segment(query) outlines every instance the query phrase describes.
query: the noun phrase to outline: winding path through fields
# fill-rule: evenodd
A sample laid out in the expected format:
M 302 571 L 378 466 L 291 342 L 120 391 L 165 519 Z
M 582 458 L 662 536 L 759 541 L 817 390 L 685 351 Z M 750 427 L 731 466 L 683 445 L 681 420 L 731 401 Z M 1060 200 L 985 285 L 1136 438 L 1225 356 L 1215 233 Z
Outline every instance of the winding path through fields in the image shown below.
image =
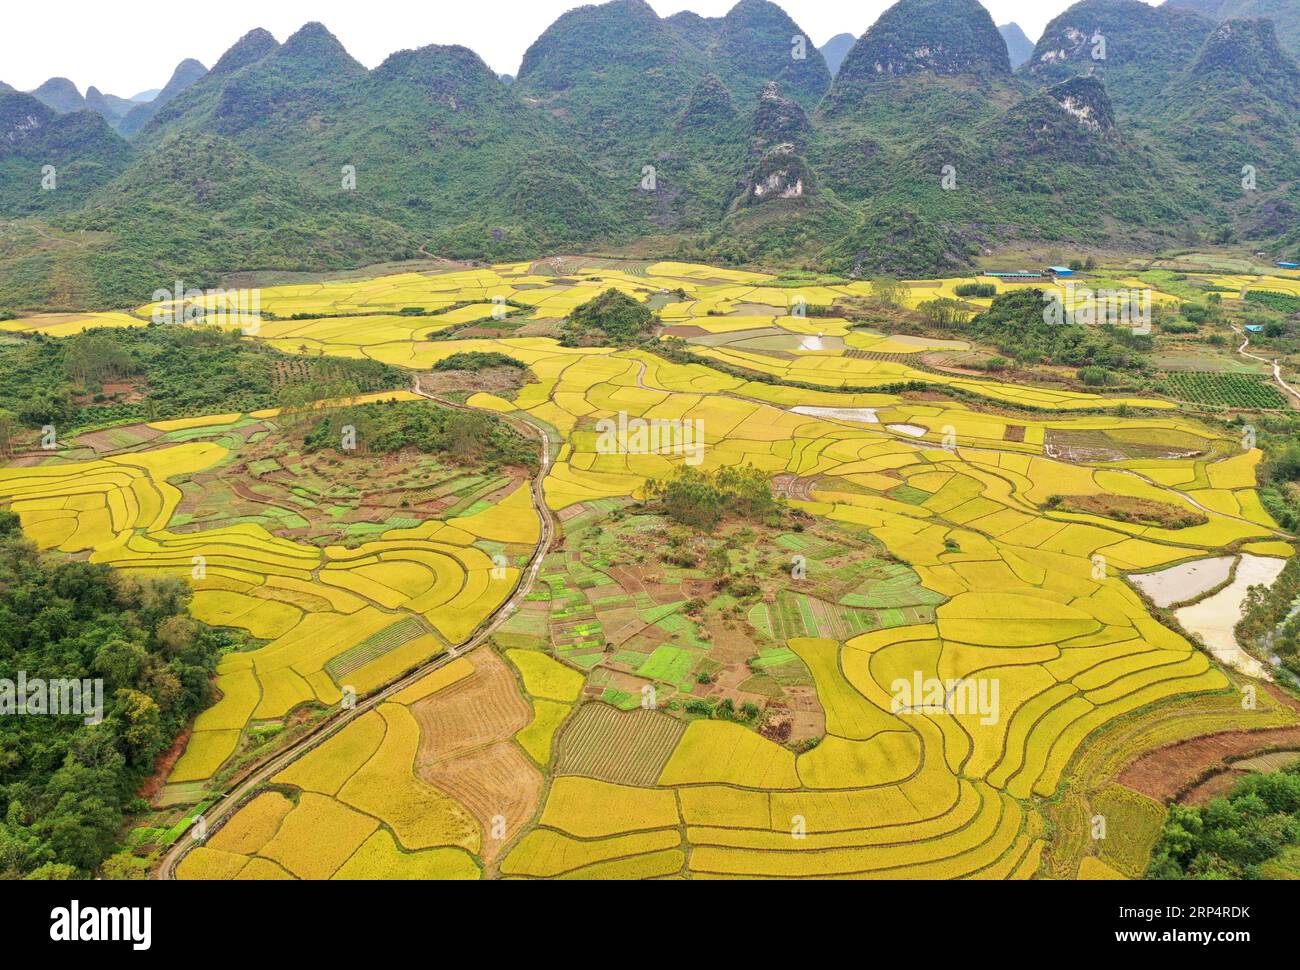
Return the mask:
M 1287 393 L 1300 402 L 1300 390 L 1289 384 L 1282 378 L 1280 362 L 1276 359 L 1270 359 L 1249 353 L 1246 349 L 1250 343 L 1249 336 L 1234 325 L 1232 329 L 1243 337 L 1243 342 L 1237 352 L 1243 356 L 1267 364 L 1271 364 L 1275 381 Z
M 545 502 L 543 487 L 552 462 L 552 443 L 546 429 L 524 417 L 501 415 L 502 419 L 524 433 L 540 439 L 542 450 L 539 468 L 530 485 L 541 528 L 538 545 L 514 593 L 463 643 L 448 650 L 350 709 L 343 709 L 324 721 L 313 731 L 271 758 L 213 803 L 203 814 L 205 829 L 210 833 L 218 823 L 237 811 L 245 799 L 296 760 L 337 734 L 357 718 L 383 704 L 388 698 L 483 644 L 519 607 L 531 591 L 554 537 L 555 527 L 554 519 Z M 176 868 L 189 850 L 199 843 L 187 832 L 162 857 L 153 874 L 154 879 L 174 879 Z M 446 407 L 473 410 L 424 391 L 416 374 L 412 388 L 413 392 Z

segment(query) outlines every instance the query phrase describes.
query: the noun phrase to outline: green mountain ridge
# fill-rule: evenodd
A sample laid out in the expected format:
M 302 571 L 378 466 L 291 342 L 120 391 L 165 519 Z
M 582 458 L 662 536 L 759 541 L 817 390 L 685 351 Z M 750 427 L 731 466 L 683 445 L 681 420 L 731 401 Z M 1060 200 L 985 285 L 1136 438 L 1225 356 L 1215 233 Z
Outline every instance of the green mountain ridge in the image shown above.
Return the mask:
M 214 285 L 224 273 L 253 270 L 327 271 L 431 253 L 456 259 L 523 259 L 555 252 L 640 246 L 661 255 L 756 264 L 793 260 L 847 272 L 927 274 L 968 270 L 975 255 L 1016 239 L 1159 247 L 1177 240 L 1235 238 L 1270 247 L 1296 234 L 1288 218 L 1300 202 L 1295 66 L 1265 21 L 1220 26 L 1195 13 L 1128 0 L 1084 0 L 1053 20 L 1030 61 L 1014 73 L 1004 37 L 977 0 L 900 0 L 854 43 L 835 76 L 800 26 L 767 0 L 742 0 L 723 18 L 682 12 L 663 19 L 643 0 L 615 0 L 566 12 L 530 46 L 514 83 L 506 83 L 467 47 L 437 46 L 398 52 L 368 71 L 321 24 L 307 24 L 281 44 L 266 30 L 249 31 L 205 74 L 196 62 L 182 62 L 157 105 L 136 105 L 123 121 L 129 144 L 86 110 L 62 117 L 41 106 L 39 133 L 0 145 L 0 161 L 25 189 L 0 192 L 0 220 L 39 217 L 58 246 L 58 259 L 0 248 L 0 309 L 41 307 L 49 293 L 89 295 L 96 306 L 129 306 L 183 270 L 196 285 Z M 42 163 L 57 150 L 72 180 L 52 198 L 33 194 Z M 1258 168 L 1258 192 L 1242 195 L 1241 170 Z M 1091 55 L 1097 31 L 1107 39 L 1101 68 Z M 40 227 L 15 223 L 11 239 L 26 238 Z
M 136 104 L 128 110 L 116 128 L 125 137 L 130 138 L 143 129 L 164 108 L 200 79 L 207 73 L 207 68 L 197 60 L 187 58 L 177 66 L 166 85 L 151 100 Z
M 1011 73 L 1006 45 L 988 13 L 977 0 L 903 0 L 884 12 L 847 55 L 837 74 L 830 98 L 832 107 L 846 105 L 866 86 L 910 75 L 956 75 L 1005 76 Z
M 1218 22 L 1234 19 L 1271 19 L 1275 24 L 1279 41 L 1292 57 L 1300 58 L 1300 6 L 1292 0 L 1166 0 L 1166 5 L 1193 11 Z
M 62 114 L 30 95 L 14 91 L 0 92 L 0 211 L 16 216 L 67 212 L 76 208 L 126 170 L 134 154 L 126 142 L 116 135 L 100 115 L 87 109 Z M 52 181 L 45 181 L 45 167 L 53 167 Z
M 1039 86 L 1054 84 L 1072 76 L 1094 74 L 1103 78 L 1119 113 L 1137 114 L 1196 58 L 1214 27 L 1213 22 L 1197 14 L 1171 6 L 1153 7 L 1139 0 L 1083 0 L 1050 21 L 1029 60 L 1020 68 L 1018 75 Z

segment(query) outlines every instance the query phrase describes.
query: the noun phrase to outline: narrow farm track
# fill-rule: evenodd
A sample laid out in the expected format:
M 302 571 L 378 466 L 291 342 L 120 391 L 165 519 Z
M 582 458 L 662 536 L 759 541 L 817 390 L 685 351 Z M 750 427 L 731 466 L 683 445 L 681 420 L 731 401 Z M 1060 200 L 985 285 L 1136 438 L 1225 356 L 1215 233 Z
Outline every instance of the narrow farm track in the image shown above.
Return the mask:
M 1236 352 L 1242 356 L 1271 365 L 1275 382 L 1288 394 L 1300 403 L 1300 390 L 1289 384 L 1282 377 L 1280 364 L 1278 360 L 1265 358 L 1247 352 L 1250 342 L 1249 336 L 1234 325 L 1232 329 L 1239 335 L 1243 337 L 1243 342 Z
M 383 704 L 392 696 L 485 643 L 519 607 L 530 593 L 555 535 L 555 520 L 544 500 L 544 483 L 552 463 L 552 443 L 546 429 L 526 419 L 507 415 L 502 419 L 541 441 L 541 463 L 530 485 L 541 528 L 538 545 L 515 591 L 479 628 L 469 639 L 447 651 L 348 710 L 341 710 L 298 741 L 277 754 L 213 803 L 203 815 L 206 830 L 211 832 L 237 810 L 246 798 L 295 761 L 336 735 L 353 721 Z M 174 879 L 176 868 L 189 850 L 199 843 L 187 834 L 165 853 L 152 874 L 153 879 Z M 415 393 L 443 406 L 468 411 L 472 409 L 441 398 L 422 389 L 417 375 L 411 388 Z

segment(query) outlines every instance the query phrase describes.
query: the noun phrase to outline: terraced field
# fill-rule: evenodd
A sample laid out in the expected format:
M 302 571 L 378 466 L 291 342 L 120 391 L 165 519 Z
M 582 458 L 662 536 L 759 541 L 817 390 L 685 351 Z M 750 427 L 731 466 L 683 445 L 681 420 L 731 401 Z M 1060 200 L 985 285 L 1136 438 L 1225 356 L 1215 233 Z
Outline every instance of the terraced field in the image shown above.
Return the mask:
M 549 548 L 529 597 L 486 644 L 366 713 L 274 777 L 179 865 L 182 877 L 720 877 L 1005 878 L 1140 871 L 1156 812 L 1089 773 L 1088 788 L 1131 832 L 1105 850 L 1060 847 L 1087 822 L 1069 807 L 1093 739 L 1186 719 L 1215 702 L 1219 729 L 1276 726 L 1297 720 L 1289 707 L 1236 705 L 1242 675 L 1219 665 L 1155 612 L 1126 576 L 1226 554 L 1287 558 L 1294 550 L 1259 503 L 1254 472 L 1262 455 L 1159 402 L 1050 391 L 984 380 L 938 379 L 903 362 L 847 357 L 847 348 L 908 355 L 928 345 L 848 332 L 839 320 L 791 315 L 794 296 L 815 307 L 869 292 L 869 284 L 789 289 L 759 275 L 669 262 L 632 272 L 571 260 L 563 278 L 524 263 L 473 271 L 263 290 L 260 338 L 288 352 L 369 357 L 421 371 L 458 352 L 500 352 L 526 364 L 536 381 L 509 395 L 473 394 L 467 404 L 544 427 L 557 447 L 542 490 L 563 541 Z M 521 581 L 518 559 L 494 570 L 493 548 L 529 549 L 541 535 L 528 489 L 521 486 L 482 509 L 319 548 L 257 523 L 181 529 L 173 522 L 185 478 L 221 466 L 229 450 L 213 436 L 168 443 L 174 427 L 130 453 L 0 470 L 0 493 L 42 545 L 135 570 L 191 577 L 199 618 L 245 629 L 267 644 L 222 664 L 220 703 L 201 716 L 172 782 L 207 781 L 238 751 L 250 726 L 287 717 L 304 705 L 339 705 L 344 685 L 364 694 L 471 636 Z M 776 576 L 761 602 L 720 622 L 700 621 L 691 601 L 716 596 L 697 573 L 656 560 L 662 525 L 627 508 L 689 458 L 670 449 L 605 449 L 597 422 L 624 419 L 701 422 L 701 469 L 757 467 L 811 524 L 753 553 L 807 566 L 807 576 Z M 759 331 L 845 342 L 839 349 L 747 350 L 725 340 L 695 345 L 704 358 L 821 389 L 747 379 L 700 364 L 671 364 L 648 349 L 567 348 L 551 337 L 512 335 L 497 311 L 508 305 L 511 325 L 557 319 L 609 286 L 658 305 L 665 323 L 715 335 Z M 1053 497 L 1111 494 L 1199 512 L 1203 524 L 1174 529 L 1055 509 Z M 916 378 L 970 394 L 951 400 L 836 388 L 882 387 Z M 762 709 L 755 719 L 701 716 L 698 704 L 727 698 Z M 797 727 L 783 736 L 757 729 L 780 709 Z M 456 328 L 488 319 L 502 335 L 466 336 Z M 246 416 L 224 415 L 212 427 L 236 426 Z
M 145 449 L 83 460 L 76 440 L 67 455 L 40 465 L 0 469 L 0 495 L 20 517 L 24 528 L 40 545 L 116 566 L 130 575 L 178 577 L 193 587 L 192 615 L 210 624 L 241 629 L 266 644 L 255 651 L 228 654 L 218 669 L 219 702 L 197 718 L 191 740 L 169 776 L 174 786 L 209 780 L 236 754 L 250 727 L 283 721 L 305 705 L 338 706 L 348 696 L 363 696 L 467 639 L 512 593 L 519 581 L 518 555 L 503 556 L 503 550 L 517 550 L 526 559 L 539 539 L 540 524 L 526 483 L 474 513 L 411 521 L 406 528 L 374 527 L 370 540 L 320 546 L 276 534 L 302 520 L 291 507 L 270 515 L 263 508 L 252 522 L 238 515 L 199 529 L 177 513 L 191 491 L 191 480 L 208 473 L 233 476 L 246 431 L 258 438 L 280 415 L 268 412 L 156 423 Z M 414 399 L 402 392 L 385 398 Z

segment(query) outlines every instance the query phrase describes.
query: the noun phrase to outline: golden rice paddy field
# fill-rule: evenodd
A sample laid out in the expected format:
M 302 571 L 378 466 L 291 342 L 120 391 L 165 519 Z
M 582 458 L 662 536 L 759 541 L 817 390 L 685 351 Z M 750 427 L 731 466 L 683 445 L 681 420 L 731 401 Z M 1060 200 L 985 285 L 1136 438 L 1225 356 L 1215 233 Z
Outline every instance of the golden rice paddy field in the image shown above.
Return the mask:
M 930 623 L 896 626 L 844 640 L 793 640 L 787 645 L 809 668 L 827 729 L 819 745 L 798 752 L 733 721 L 696 720 L 674 735 L 653 711 L 608 735 L 583 731 L 584 745 L 607 737 L 635 759 L 639 740 L 674 739 L 657 777 L 627 786 L 553 767 L 610 760 L 566 753 L 566 726 L 584 699 L 585 672 L 542 650 L 478 648 L 362 716 L 279 774 L 179 866 L 181 878 L 798 877 L 1010 879 L 1038 876 L 1074 821 L 1061 822 L 1082 752 L 1117 730 L 1165 739 L 1197 734 L 1202 704 L 1223 704 L 1220 727 L 1292 723 L 1296 714 L 1265 699 L 1256 711 L 1235 711 L 1239 678 L 1158 619 L 1125 576 L 1233 551 L 1285 558 L 1293 551 L 1259 503 L 1254 472 L 1261 456 L 1155 401 L 1135 401 L 1139 414 L 1106 415 L 1120 400 L 973 380 L 967 389 L 985 399 L 1034 409 L 993 415 L 974 406 L 834 389 L 891 384 L 912 374 L 905 364 L 847 358 L 842 351 L 794 352 L 784 359 L 718 346 L 700 349 L 707 357 L 825 387 L 813 391 L 743 380 L 702 365 L 674 365 L 646 351 L 566 347 L 542 337 L 438 340 L 428 318 L 393 316 L 404 307 L 468 307 L 463 323 L 501 296 L 558 318 L 609 286 L 660 304 L 665 319 L 720 334 L 775 326 L 902 354 L 924 348 L 788 315 L 794 293 L 817 305 L 869 291 L 868 284 L 788 290 L 759 275 L 662 262 L 632 273 L 593 266 L 559 279 L 527 263 L 465 272 L 265 289 L 261 306 L 281 317 L 311 311 L 352 316 L 262 323 L 257 336 L 286 351 L 365 356 L 421 370 L 456 352 L 499 351 L 525 362 L 537 379 L 508 398 L 479 393 L 468 403 L 545 426 L 559 447 L 543 485 L 547 507 L 562 518 L 602 500 L 631 498 L 686 459 L 681 453 L 610 454 L 598 446 L 597 421 L 618 417 L 702 422 L 704 469 L 748 465 L 808 484 L 794 504 L 812 516 L 861 527 L 943 599 Z M 343 684 L 327 671 L 330 662 L 415 616 L 427 631 L 348 673 L 348 683 L 367 690 L 468 636 L 511 595 L 520 573 L 494 578 L 481 542 L 537 543 L 538 518 L 523 487 L 486 512 L 386 533 L 353 549 L 305 547 L 253 526 L 186 532 L 169 529 L 179 479 L 223 461 L 221 446 L 200 440 L 100 459 L 0 470 L 0 492 L 40 544 L 133 570 L 189 576 L 202 556 L 207 577 L 194 580 L 196 615 L 269 641 L 258 651 L 230 656 L 220 669 L 221 702 L 201 716 L 172 781 L 208 780 L 231 755 L 249 725 L 283 717 L 302 703 L 337 704 Z M 1203 524 L 1173 529 L 1051 509 L 1049 497 L 1127 495 L 1203 514 Z M 997 683 L 997 716 L 961 705 L 962 685 Z M 949 682 L 948 692 L 897 708 L 898 683 Z M 1064 864 L 1066 876 L 1091 876 L 1106 864 L 1085 846 Z
M 371 279 L 268 287 L 258 290 L 263 318 L 234 317 L 230 323 L 286 351 L 372 358 L 422 369 L 439 359 L 437 337 L 448 329 L 477 322 L 489 324 L 506 311 L 518 322 L 560 319 L 604 289 L 615 287 L 643 300 L 657 294 L 664 323 L 699 327 L 709 333 L 775 328 L 788 334 L 847 340 L 847 347 L 875 354 L 917 354 L 937 346 L 931 342 L 849 331 L 841 319 L 803 317 L 799 307 L 829 306 L 838 300 L 871 295 L 872 283 L 792 286 L 763 274 L 667 261 L 651 264 L 638 271 L 584 265 L 575 258 L 576 270 L 561 278 L 546 264 L 512 264 L 441 274 L 408 273 Z M 1146 407 L 1174 408 L 1170 402 L 1125 400 L 1084 393 L 1039 390 L 918 370 L 903 362 L 845 356 L 839 349 L 819 349 L 816 340 L 777 357 L 725 345 L 699 350 L 719 361 L 795 381 L 829 388 L 882 386 L 909 380 L 927 380 L 995 401 L 1050 410 L 1096 409 L 1143 402 Z M 49 315 L 0 323 L 1 331 L 70 335 L 91 327 L 143 325 L 159 310 L 181 311 L 176 305 L 150 304 L 128 313 Z M 1067 305 L 1081 298 L 1045 281 L 1013 282 L 971 278 L 908 281 L 903 288 L 903 303 L 911 308 L 928 299 L 956 298 L 956 288 L 965 283 L 992 283 L 1000 294 L 1032 286 L 1059 293 Z M 1291 294 L 1300 283 L 1292 278 L 1198 275 L 1195 281 L 1232 290 L 1266 289 Z M 1153 302 L 1174 303 L 1178 298 L 1152 286 Z M 211 296 L 194 302 L 222 308 L 229 297 Z M 1114 280 L 1107 284 L 1147 287 L 1151 284 L 1137 278 Z M 973 309 L 990 305 L 991 298 L 961 298 Z M 318 315 L 317 319 L 287 319 L 302 314 Z M 407 316 L 400 311 L 413 309 L 427 315 Z
M 0 499 L 17 512 L 27 533 L 41 545 L 144 576 L 171 575 L 188 581 L 194 589 L 192 614 L 210 624 L 241 629 L 267 644 L 256 651 L 228 655 L 218 669 L 219 702 L 196 719 L 192 738 L 168 779 L 175 784 L 207 781 L 231 758 L 250 725 L 281 721 L 304 704 L 339 705 L 344 687 L 361 697 L 466 639 L 510 596 L 520 580 L 518 565 L 493 559 L 502 546 L 530 548 L 539 540 L 540 521 L 527 486 L 520 486 L 493 506 L 470 514 L 384 532 L 363 543 L 321 547 L 277 536 L 258 523 L 197 530 L 171 527 L 188 476 L 223 466 L 233 456 L 213 439 L 166 444 L 166 435 L 217 435 L 247 416 L 230 414 L 155 423 L 148 428 L 165 434 L 149 449 L 88 460 L 55 459 L 37 466 L 0 469 Z M 413 393 L 395 392 L 355 399 L 410 400 Z M 270 409 L 246 417 L 270 421 L 279 413 Z

